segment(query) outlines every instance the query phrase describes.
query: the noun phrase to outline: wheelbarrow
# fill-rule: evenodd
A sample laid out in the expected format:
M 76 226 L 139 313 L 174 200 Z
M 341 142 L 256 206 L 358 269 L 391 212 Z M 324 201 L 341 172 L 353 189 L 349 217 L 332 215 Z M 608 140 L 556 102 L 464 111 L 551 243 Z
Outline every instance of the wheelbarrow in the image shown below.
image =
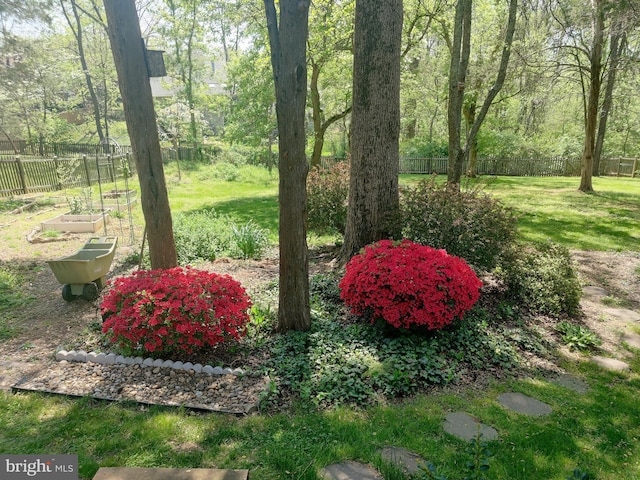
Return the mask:
M 91 302 L 98 298 L 99 292 L 106 286 L 106 276 L 109 271 L 114 257 L 117 244 L 117 237 L 91 237 L 77 253 L 57 260 L 47 261 L 58 282 L 63 285 L 62 292 L 62 298 L 66 301 L 72 301 L 79 296 Z

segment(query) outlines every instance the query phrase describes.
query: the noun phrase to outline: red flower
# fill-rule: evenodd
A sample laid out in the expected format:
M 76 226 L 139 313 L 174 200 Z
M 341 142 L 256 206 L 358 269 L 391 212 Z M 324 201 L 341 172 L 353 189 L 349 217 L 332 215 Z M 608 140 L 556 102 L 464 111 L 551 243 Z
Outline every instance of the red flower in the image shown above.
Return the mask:
M 443 250 L 438 250 L 406 240 L 396 244 L 390 240 L 383 240 L 365 248 L 363 253 L 353 257 L 346 266 L 346 273 L 340 283 L 341 297 L 351 309 L 352 313 L 359 315 L 371 315 L 372 321 L 379 317 L 397 328 L 407 328 L 413 325 L 422 325 L 430 329 L 439 329 L 447 325 L 470 309 L 478 299 L 481 282 L 463 259 L 449 255 Z
M 112 341 L 127 349 L 151 352 L 168 352 L 180 350 L 191 354 L 195 348 L 215 345 L 230 338 L 239 339 L 245 332 L 245 327 L 249 320 L 248 310 L 251 306 L 251 301 L 242 286 L 231 277 L 189 268 L 176 267 L 172 269 L 134 272 L 131 276 L 117 278 L 111 282 L 112 287 L 105 296 L 101 305 L 103 318 L 107 317 L 103 325 L 103 333 L 112 333 Z

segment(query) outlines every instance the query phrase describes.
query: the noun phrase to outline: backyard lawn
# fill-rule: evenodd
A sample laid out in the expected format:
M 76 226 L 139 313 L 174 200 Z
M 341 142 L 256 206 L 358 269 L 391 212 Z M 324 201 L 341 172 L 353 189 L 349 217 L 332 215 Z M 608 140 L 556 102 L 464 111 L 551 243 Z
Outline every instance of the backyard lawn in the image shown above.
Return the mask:
M 612 350 L 569 351 L 557 335 L 546 337 L 540 333 L 549 320 L 521 317 L 505 304 L 498 314 L 477 314 L 500 338 L 494 349 L 513 348 L 525 353 L 521 365 L 464 370 L 448 385 L 412 390 L 397 398 L 381 398 L 356 407 L 348 402 L 314 402 L 313 392 L 287 391 L 287 385 L 273 385 L 273 396 L 286 392 L 286 402 L 268 398 L 260 412 L 246 416 L 204 413 L 199 411 L 33 393 L 0 392 L 0 452 L 18 454 L 78 454 L 81 478 L 90 480 L 100 466 L 207 468 L 247 468 L 251 479 L 317 479 L 321 467 L 349 458 L 378 467 L 387 480 L 408 479 L 383 461 L 378 450 L 387 445 L 401 446 L 421 455 L 449 480 L 461 480 L 469 474 L 466 465 L 470 459 L 466 443 L 442 431 L 445 414 L 462 410 L 499 431 L 499 440 L 488 443 L 492 454 L 485 478 L 499 480 L 564 480 L 568 478 L 607 480 L 637 480 L 640 476 L 640 351 L 613 344 L 629 365 L 630 372 L 609 372 L 588 361 L 596 353 L 611 355 Z M 596 250 L 606 252 L 607 261 L 634 266 L 623 281 L 610 283 L 621 287 L 597 308 L 620 306 L 640 312 L 640 179 L 594 178 L 595 195 L 577 192 L 578 178 L 482 178 L 483 189 L 516 210 L 520 235 L 523 241 L 552 240 L 572 250 Z M 211 209 L 239 224 L 251 221 L 266 231 L 273 246 L 277 240 L 277 174 L 255 167 L 218 168 L 195 166 L 182 169 L 180 181 L 172 167 L 166 172 L 173 215 Z M 0 261 L 0 373 L 13 360 L 7 344 L 28 352 L 31 332 L 22 328 L 17 319 L 26 319 L 36 303 L 3 288 L 3 277 L 27 286 L 31 276 L 46 269 L 44 247 L 38 247 L 41 257 L 26 260 L 18 254 L 24 247 L 14 225 L 0 229 L 0 241 L 5 246 Z M 310 334 L 290 334 L 285 340 L 262 325 L 262 336 L 253 337 L 250 347 L 265 353 L 270 345 L 318 345 L 326 358 L 338 363 L 346 329 L 326 335 L 322 325 Z M 553 412 L 547 416 L 530 417 L 505 410 L 496 400 L 504 392 L 521 392 L 549 404 Z M 70 311 L 79 317 L 72 333 L 78 337 L 96 335 L 88 319 L 96 307 L 88 303 L 42 315 L 49 326 Z M 314 323 L 330 326 L 339 313 L 320 296 L 313 299 Z M 582 394 L 552 382 L 550 372 L 564 371 L 582 380 L 590 388 Z M 255 294 L 261 322 L 270 310 L 267 303 L 278 279 L 274 277 Z M 573 321 L 607 331 L 607 315 L 587 311 Z M 327 249 L 339 239 L 328 234 L 310 236 L 311 249 Z M 290 370 L 306 366 L 302 360 L 272 353 Z M 415 184 L 421 177 L 402 175 L 401 184 Z M 541 360 L 535 366 L 525 361 L 526 354 Z M 0 225 L 10 222 L 9 216 L 0 210 Z M 138 206 L 133 217 L 140 224 L 141 214 Z M 238 264 L 250 268 L 251 260 L 241 260 Z M 640 322 L 630 328 L 640 334 Z M 10 260 L 14 254 L 20 260 L 14 265 Z

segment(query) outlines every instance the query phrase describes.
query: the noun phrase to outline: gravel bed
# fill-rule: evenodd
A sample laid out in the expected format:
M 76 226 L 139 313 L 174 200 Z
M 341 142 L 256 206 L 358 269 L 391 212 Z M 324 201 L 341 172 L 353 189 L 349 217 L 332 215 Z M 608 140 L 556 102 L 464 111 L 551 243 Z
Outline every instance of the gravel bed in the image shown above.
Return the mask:
M 107 365 L 89 362 L 83 363 L 63 361 L 51 363 L 51 364 L 16 383 L 12 390 L 38 391 L 76 396 L 89 396 L 100 399 L 120 401 L 128 400 L 142 403 L 184 407 L 220 412 L 238 414 L 247 414 L 257 410 L 260 398 L 260 394 L 266 390 L 269 380 L 265 377 L 227 374 L 219 375 L 173 368 L 153 366 L 116 364 Z

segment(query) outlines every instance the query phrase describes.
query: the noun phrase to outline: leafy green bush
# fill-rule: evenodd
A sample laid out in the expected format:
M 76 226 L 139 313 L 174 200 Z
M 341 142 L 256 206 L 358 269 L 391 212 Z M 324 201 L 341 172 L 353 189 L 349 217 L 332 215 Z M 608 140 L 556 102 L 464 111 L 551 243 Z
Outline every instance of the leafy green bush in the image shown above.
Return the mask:
M 173 227 L 179 265 L 186 265 L 193 262 L 212 260 L 229 250 L 231 244 L 230 233 L 233 225 L 227 217 L 217 215 L 213 209 L 204 209 L 199 211 L 185 214 L 180 214 L 175 217 Z
M 569 252 L 566 248 L 551 242 L 545 242 L 527 246 L 521 245 L 515 246 L 505 259 L 497 273 L 504 282 L 508 289 L 508 295 L 516 302 L 535 313 L 557 316 L 564 315 L 574 315 L 578 312 L 581 293 L 581 287 Z
M 587 328 L 578 325 L 572 324 L 566 321 L 562 321 L 556 325 L 556 329 L 561 335 L 563 342 L 572 350 L 589 350 L 601 344 L 601 341 L 596 334 Z
M 478 270 L 491 271 L 498 263 L 501 256 L 515 240 L 516 228 L 516 218 L 513 212 L 498 201 L 477 188 L 457 191 L 450 189 L 444 184 L 437 184 L 434 178 L 420 182 L 416 187 L 403 189 L 401 194 L 402 230 L 403 237 L 418 243 L 445 250 L 451 255 L 463 258 L 473 267 Z
M 308 225 L 310 229 L 320 232 L 337 232 L 343 234 L 346 226 L 348 193 L 349 189 L 349 165 L 345 162 L 339 162 L 329 168 L 313 168 L 309 174 L 307 184 Z
M 216 163 L 213 167 L 213 177 L 224 180 L 230 182 L 237 180 L 240 174 L 240 170 L 235 164 L 229 163 L 223 162 L 225 163 Z
M 231 246 L 233 255 L 245 259 L 259 259 L 268 245 L 268 237 L 266 231 L 259 228 L 254 222 L 250 221 L 243 225 L 232 225 L 231 234 Z

